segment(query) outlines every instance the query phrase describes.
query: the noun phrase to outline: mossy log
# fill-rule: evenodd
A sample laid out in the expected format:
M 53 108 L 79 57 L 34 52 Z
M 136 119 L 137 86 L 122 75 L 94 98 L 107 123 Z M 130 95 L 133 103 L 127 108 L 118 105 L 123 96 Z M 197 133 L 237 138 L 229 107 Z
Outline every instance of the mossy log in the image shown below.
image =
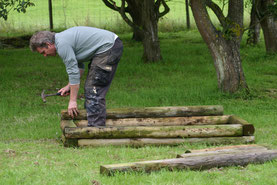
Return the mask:
M 183 154 L 179 154 L 178 153 L 177 158 L 182 158 L 195 156 L 206 155 L 213 155 L 225 153 L 235 153 L 246 152 L 257 151 L 268 150 L 268 148 L 264 146 L 258 145 L 252 144 L 254 145 L 242 145 L 226 146 L 222 147 L 210 148 L 198 150 L 188 150 Z M 250 136 L 244 136 L 247 137 L 252 137 Z
M 228 122 L 231 124 L 241 124 L 243 127 L 243 135 L 245 136 L 249 136 L 254 135 L 255 129 L 253 125 L 249 123 L 245 120 L 237 116 L 232 115 L 232 117 L 231 115 Z
M 188 125 L 212 125 L 223 124 L 227 124 L 230 116 L 228 115 L 225 115 L 221 116 L 205 116 L 185 117 L 176 117 L 156 118 L 132 118 L 112 119 L 107 119 L 106 122 L 106 126 L 136 126 L 167 126 Z M 87 126 L 88 122 L 87 120 L 75 120 L 74 123 L 79 127 L 83 127 Z
M 124 138 L 190 138 L 201 137 L 199 138 L 206 137 L 215 137 L 242 136 L 242 126 L 238 124 L 234 125 L 217 125 L 195 126 L 166 126 L 158 127 L 160 126 L 154 127 L 112 127 L 98 128 L 94 127 L 74 128 L 65 128 L 65 136 L 68 138 L 90 138 L 101 139 Z
M 212 116 L 223 115 L 223 107 L 219 105 L 215 105 L 213 106 L 190 106 L 168 107 L 156 107 L 134 108 L 129 108 L 111 109 L 107 109 L 107 118 L 113 119 L 120 118 L 141 118 L 162 117 L 176 117 L 197 116 Z M 87 115 L 86 110 L 79 110 L 79 115 L 74 118 L 76 120 L 83 120 L 87 119 Z M 61 113 L 61 117 L 63 120 L 68 119 L 73 119 L 68 115 L 67 110 L 63 110 Z
M 62 141 L 64 146 L 67 147 L 78 147 L 78 139 L 73 139 L 67 138 L 63 135 L 62 134 L 61 139 Z
M 73 128 L 78 127 L 74 124 L 73 120 L 61 120 L 60 127 L 63 133 L 64 133 L 64 129 L 67 128 Z
M 263 163 L 270 160 L 277 158 L 277 150 L 250 150 L 252 151 L 222 153 L 218 153 L 214 155 L 206 154 L 208 155 L 193 156 L 184 158 L 180 158 L 160 160 L 139 162 L 119 164 L 108 165 L 104 165 L 100 166 L 100 174 L 112 175 L 116 172 L 148 172 L 157 171 L 162 169 L 175 170 L 201 170 L 210 169 L 216 167 L 223 167 L 240 165 L 241 166 L 245 166 L 251 163 Z
M 196 144 L 194 143 L 201 144 L 215 145 L 224 144 L 246 144 L 253 143 L 256 137 L 252 136 L 243 136 L 241 137 L 220 137 L 198 138 L 166 138 L 162 139 L 148 138 L 139 138 L 127 139 L 129 138 L 123 139 L 78 139 L 78 146 L 83 147 L 88 146 L 92 147 L 107 146 L 128 146 L 137 147 L 150 146 L 148 145 L 155 146 L 159 146 L 168 145 L 173 146 L 181 144 L 187 145 Z

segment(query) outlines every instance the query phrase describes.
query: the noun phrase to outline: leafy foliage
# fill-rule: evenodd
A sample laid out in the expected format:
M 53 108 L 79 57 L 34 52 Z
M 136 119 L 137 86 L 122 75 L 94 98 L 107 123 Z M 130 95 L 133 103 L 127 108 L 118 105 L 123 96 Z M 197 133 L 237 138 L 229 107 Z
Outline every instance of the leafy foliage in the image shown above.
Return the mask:
M 31 0 L 1 0 L 0 3 L 0 18 L 4 18 L 2 19 L 6 20 L 8 19 L 8 15 L 11 10 L 12 10 L 16 11 L 20 13 L 21 12 L 25 13 L 27 8 L 36 4 L 33 3 L 29 1 Z

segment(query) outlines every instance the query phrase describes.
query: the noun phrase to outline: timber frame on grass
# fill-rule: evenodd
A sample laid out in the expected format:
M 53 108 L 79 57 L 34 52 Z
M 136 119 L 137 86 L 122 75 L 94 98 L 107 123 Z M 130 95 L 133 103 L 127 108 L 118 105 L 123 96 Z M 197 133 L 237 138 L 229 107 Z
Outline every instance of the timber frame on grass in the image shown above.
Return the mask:
M 255 139 L 253 135 L 255 130 L 253 125 L 242 119 L 233 115 L 223 115 L 223 106 L 193 106 L 171 107 L 157 107 L 135 108 L 107 109 L 107 116 L 106 127 L 102 128 L 91 127 L 87 127 L 86 110 L 81 110 L 79 115 L 73 121 L 64 109 L 61 113 L 61 120 L 62 140 L 65 146 L 92 146 L 92 147 L 113 145 L 118 146 L 130 146 L 139 147 L 147 145 L 161 146 L 162 145 L 172 145 L 202 143 L 213 145 L 220 144 L 242 144 L 253 143 Z

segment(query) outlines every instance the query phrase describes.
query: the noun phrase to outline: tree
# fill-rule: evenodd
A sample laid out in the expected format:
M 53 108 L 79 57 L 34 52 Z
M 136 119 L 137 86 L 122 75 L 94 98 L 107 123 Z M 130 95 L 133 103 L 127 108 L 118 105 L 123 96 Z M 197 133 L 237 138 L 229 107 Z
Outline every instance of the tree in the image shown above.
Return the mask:
M 240 89 L 244 89 L 248 90 L 248 88 L 244 75 L 241 62 L 240 51 L 240 44 L 243 32 L 243 15 L 244 9 L 243 0 L 229 0 L 228 5 L 228 15 L 225 17 L 221 8 L 215 3 L 211 0 L 190 0 L 191 7 L 196 24 L 201 35 L 203 39 L 206 43 L 212 55 L 217 74 L 218 87 L 224 92 L 234 93 Z M 214 25 L 211 20 L 207 10 L 207 6 L 214 12 L 222 26 L 222 30 L 218 30 Z
M 277 52 L 277 5 L 277 0 L 255 0 L 255 4 L 256 14 L 260 22 L 263 32 L 265 41 L 266 49 L 266 50 L 268 53 Z
M 119 12 L 126 23 L 133 28 L 134 32 L 133 37 L 134 39 L 138 40 L 142 39 L 144 49 L 143 58 L 145 62 L 155 62 L 161 60 L 162 58 L 160 50 L 160 46 L 158 36 L 158 20 L 169 12 L 169 8 L 164 0 L 121 0 L 121 6 L 116 6 L 116 3 L 112 0 L 102 0 L 110 8 Z M 160 13 L 160 7 L 163 6 L 164 10 Z M 128 18 L 127 13 L 131 16 L 131 19 Z M 127 7 L 125 5 L 127 1 Z
M 25 13 L 27 8 L 31 6 L 34 6 L 34 3 L 30 2 L 30 0 L 1 0 L 0 3 L 0 18 L 4 18 L 2 19 L 6 20 L 8 19 L 8 15 L 11 10 L 14 10 L 20 13 L 21 12 Z
M 247 44 L 252 45 L 257 45 L 259 41 L 260 37 L 260 28 L 261 30 L 260 22 L 257 16 L 256 12 L 256 8 L 255 6 L 256 0 L 251 0 L 251 10 L 250 23 L 249 27 L 248 32 Z

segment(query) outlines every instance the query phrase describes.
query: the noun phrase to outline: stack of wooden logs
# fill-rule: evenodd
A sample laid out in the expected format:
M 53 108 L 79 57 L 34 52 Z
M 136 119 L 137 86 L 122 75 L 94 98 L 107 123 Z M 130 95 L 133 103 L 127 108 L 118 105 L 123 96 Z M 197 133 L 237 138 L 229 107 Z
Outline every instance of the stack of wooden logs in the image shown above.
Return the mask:
M 157 145 L 166 145 L 189 144 L 197 143 L 216 144 L 244 144 L 254 142 L 254 126 L 246 121 L 233 115 L 223 115 L 223 106 L 186 106 L 184 107 L 158 107 L 136 108 L 107 109 L 107 116 L 106 127 L 102 128 L 92 127 L 87 127 L 87 119 L 85 110 L 81 110 L 78 116 L 72 120 L 65 109 L 61 113 L 61 127 L 63 135 L 62 139 L 65 146 L 87 146 L 124 145 L 132 146 Z

